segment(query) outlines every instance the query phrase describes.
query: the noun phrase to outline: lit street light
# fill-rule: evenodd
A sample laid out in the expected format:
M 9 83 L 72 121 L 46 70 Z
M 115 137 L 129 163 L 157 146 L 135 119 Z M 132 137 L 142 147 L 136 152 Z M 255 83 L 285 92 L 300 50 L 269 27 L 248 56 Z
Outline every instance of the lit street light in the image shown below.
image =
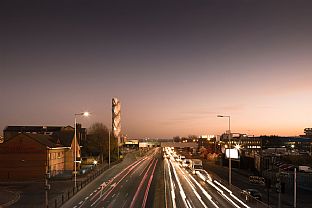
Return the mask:
M 225 117 L 229 119 L 229 131 L 228 129 L 229 137 L 228 136 L 229 144 L 229 187 L 231 187 L 231 153 L 230 155 L 231 151 L 231 136 L 230 121 L 230 116 L 221 115 L 217 115 L 217 117 Z
M 77 143 L 77 135 L 76 137 L 77 131 L 77 116 L 83 116 L 87 117 L 91 114 L 88 112 L 81 112 L 83 113 L 78 113 L 74 114 L 75 118 L 74 127 L 74 187 L 78 186 L 77 185 L 77 169 L 76 165 L 77 161 L 77 147 L 76 149 Z

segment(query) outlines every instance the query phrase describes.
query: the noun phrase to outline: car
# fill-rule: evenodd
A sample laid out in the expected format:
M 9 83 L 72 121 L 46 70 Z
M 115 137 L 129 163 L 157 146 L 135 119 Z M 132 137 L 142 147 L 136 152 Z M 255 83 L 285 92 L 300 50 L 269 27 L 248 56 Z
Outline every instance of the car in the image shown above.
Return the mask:
M 244 197 L 245 200 L 248 201 L 253 201 L 251 200 L 256 199 L 260 201 L 262 200 L 262 194 L 256 189 L 246 189 L 241 191 L 241 196 Z

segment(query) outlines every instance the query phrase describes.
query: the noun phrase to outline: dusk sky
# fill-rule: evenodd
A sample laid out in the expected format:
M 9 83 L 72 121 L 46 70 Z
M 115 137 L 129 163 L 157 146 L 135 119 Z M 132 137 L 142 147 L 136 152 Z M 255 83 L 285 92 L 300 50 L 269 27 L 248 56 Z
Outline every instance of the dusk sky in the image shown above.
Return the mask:
M 303 128 L 312 127 L 312 5 L 310 0 L 277 1 L 251 0 L 201 0 L 105 1 L 18 1 L 10 0 L 0 2 L 0 95 L 1 99 L 0 122 L 1 131 L 7 125 L 74 125 L 74 114 L 87 110 L 93 114 L 88 118 L 78 118 L 85 128 L 96 122 L 101 122 L 111 127 L 111 98 L 116 97 L 121 101 L 122 119 L 122 132 L 132 138 L 148 137 L 153 138 L 171 138 L 176 135 L 185 136 L 192 134 L 222 134 L 228 127 L 227 118 L 217 118 L 218 114 L 231 115 L 232 132 L 243 133 L 254 135 L 282 135 L 293 136 L 303 134 Z

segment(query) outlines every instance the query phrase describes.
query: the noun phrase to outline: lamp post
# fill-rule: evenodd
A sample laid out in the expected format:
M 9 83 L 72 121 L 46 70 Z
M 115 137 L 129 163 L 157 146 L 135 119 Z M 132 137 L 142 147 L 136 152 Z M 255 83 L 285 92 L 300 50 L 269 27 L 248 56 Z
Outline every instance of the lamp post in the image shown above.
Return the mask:
M 76 138 L 77 130 L 77 116 L 83 116 L 87 117 L 91 114 L 88 112 L 83 112 L 81 113 L 76 113 L 74 114 L 75 118 L 74 125 L 74 186 L 76 189 L 77 185 L 77 170 L 76 166 L 77 154 L 77 136 Z
M 109 148 L 108 146 L 109 150 L 109 159 L 108 157 L 109 169 L 110 167 L 110 163 L 111 159 L 110 152 L 111 152 L 110 147 L 110 129 L 108 133 L 109 133 Z
M 224 117 L 228 118 L 229 122 L 229 131 L 228 129 L 229 136 L 228 141 L 229 139 L 229 187 L 231 187 L 231 153 L 230 155 L 231 151 L 231 136 L 230 121 L 230 116 L 222 115 L 217 115 L 217 117 Z

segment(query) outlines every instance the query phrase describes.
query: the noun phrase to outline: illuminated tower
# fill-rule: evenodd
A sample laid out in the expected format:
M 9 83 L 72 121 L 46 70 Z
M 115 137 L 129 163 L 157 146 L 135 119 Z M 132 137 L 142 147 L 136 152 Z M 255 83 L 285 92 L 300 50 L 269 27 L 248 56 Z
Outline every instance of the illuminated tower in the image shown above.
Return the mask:
M 112 129 L 114 137 L 118 140 L 118 146 L 120 142 L 121 126 L 121 106 L 120 102 L 117 98 L 113 98 L 112 101 Z

